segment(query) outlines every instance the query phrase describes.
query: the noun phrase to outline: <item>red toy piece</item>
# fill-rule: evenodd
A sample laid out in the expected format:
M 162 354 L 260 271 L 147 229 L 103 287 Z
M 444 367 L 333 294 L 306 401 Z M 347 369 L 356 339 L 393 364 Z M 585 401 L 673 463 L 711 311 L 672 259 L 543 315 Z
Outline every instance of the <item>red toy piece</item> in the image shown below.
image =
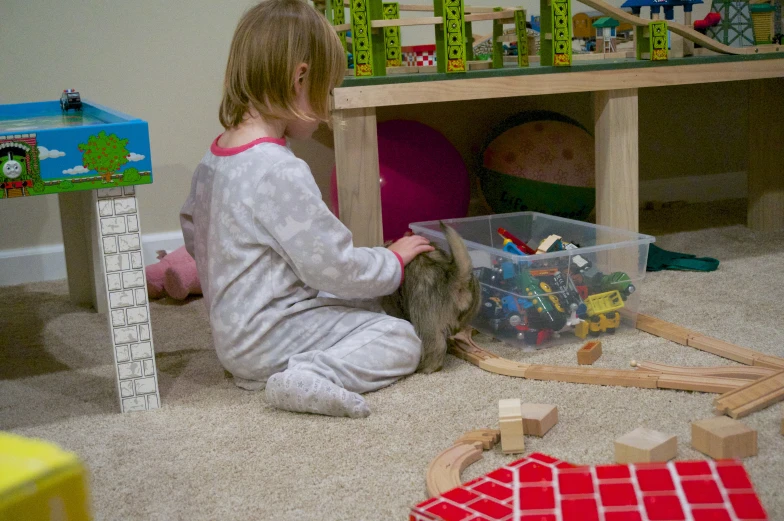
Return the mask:
M 711 27 L 718 25 L 721 21 L 721 15 L 716 12 L 709 12 L 704 19 L 700 20 L 696 20 L 694 23 L 694 29 L 698 31 L 704 31 Z
M 184 300 L 190 295 L 201 295 L 202 291 L 195 262 L 184 246 L 168 254 L 159 254 L 160 262 L 147 266 L 145 270 L 146 274 L 149 299 L 155 299 L 167 296 L 177 300 Z
M 768 519 L 742 464 L 734 460 L 708 461 L 684 461 L 665 463 L 587 466 L 578 467 L 540 453 L 535 453 L 415 506 L 410 513 L 409 521 L 520 521 L 526 520 L 549 521 L 692 520 L 696 521 L 715 520 L 755 521 Z
M 519 248 L 523 253 L 530 255 L 535 254 L 537 251 L 531 248 L 524 242 L 519 239 L 503 228 L 499 227 L 497 231 L 503 238 L 511 240 L 513 244 Z

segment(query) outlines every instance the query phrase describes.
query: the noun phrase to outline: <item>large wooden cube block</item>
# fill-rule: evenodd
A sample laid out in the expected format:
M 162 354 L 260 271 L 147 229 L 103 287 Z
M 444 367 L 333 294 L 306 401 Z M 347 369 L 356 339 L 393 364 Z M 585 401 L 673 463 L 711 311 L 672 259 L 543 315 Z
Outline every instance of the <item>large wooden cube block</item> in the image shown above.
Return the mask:
M 521 414 L 521 401 L 518 399 L 503 399 L 499 401 L 499 426 L 501 433 L 501 442 L 502 452 L 507 453 L 519 453 L 524 451 L 523 421 Z
M 757 455 L 757 432 L 738 421 L 725 416 L 718 416 L 692 423 L 692 447 L 701 452 L 715 459 L 740 458 Z
M 615 440 L 615 463 L 637 463 L 666 462 L 675 457 L 677 452 L 677 437 L 647 428 L 640 427 L 626 434 Z
M 542 437 L 558 422 L 558 411 L 556 406 L 548 404 L 542 404 L 524 403 L 521 407 L 524 434 Z

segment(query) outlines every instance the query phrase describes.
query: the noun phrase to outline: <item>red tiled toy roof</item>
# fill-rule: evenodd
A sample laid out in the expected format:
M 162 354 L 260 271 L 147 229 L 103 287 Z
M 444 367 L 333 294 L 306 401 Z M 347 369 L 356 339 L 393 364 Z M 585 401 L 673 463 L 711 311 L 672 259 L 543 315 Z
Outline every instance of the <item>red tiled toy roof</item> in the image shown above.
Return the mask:
M 767 516 L 741 463 L 733 460 L 715 461 L 693 461 L 646 464 L 586 466 L 578 467 L 540 453 L 534 453 L 434 498 L 429 499 L 415 506 L 409 517 L 410 521 L 707 521 L 739 521 L 766 520 Z

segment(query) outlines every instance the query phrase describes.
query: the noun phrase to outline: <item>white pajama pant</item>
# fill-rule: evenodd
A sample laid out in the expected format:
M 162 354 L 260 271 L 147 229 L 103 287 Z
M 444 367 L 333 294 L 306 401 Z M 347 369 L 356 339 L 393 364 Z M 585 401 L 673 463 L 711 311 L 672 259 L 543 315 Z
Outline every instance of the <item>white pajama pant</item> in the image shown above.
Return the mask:
M 400 378 L 415 372 L 421 357 L 421 342 L 410 323 L 384 314 L 375 302 L 363 301 L 359 307 L 340 305 L 331 305 L 305 310 L 285 319 L 266 335 L 263 362 L 252 382 L 234 376 L 238 386 L 257 389 L 263 387 L 268 377 L 282 371 L 297 371 L 306 372 L 325 379 L 352 392 L 365 393 L 386 387 Z

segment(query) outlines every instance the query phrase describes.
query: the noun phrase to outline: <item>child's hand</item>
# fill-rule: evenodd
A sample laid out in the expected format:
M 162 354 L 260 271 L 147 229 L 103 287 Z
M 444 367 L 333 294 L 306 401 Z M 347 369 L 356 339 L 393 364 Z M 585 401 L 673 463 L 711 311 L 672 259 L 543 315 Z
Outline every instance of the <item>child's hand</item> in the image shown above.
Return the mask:
M 430 245 L 429 240 L 424 237 L 416 235 L 409 235 L 411 236 L 406 236 L 392 243 L 388 248 L 392 251 L 397 253 L 401 256 L 404 266 L 413 260 L 418 254 L 429 252 L 434 250 L 434 247 Z

